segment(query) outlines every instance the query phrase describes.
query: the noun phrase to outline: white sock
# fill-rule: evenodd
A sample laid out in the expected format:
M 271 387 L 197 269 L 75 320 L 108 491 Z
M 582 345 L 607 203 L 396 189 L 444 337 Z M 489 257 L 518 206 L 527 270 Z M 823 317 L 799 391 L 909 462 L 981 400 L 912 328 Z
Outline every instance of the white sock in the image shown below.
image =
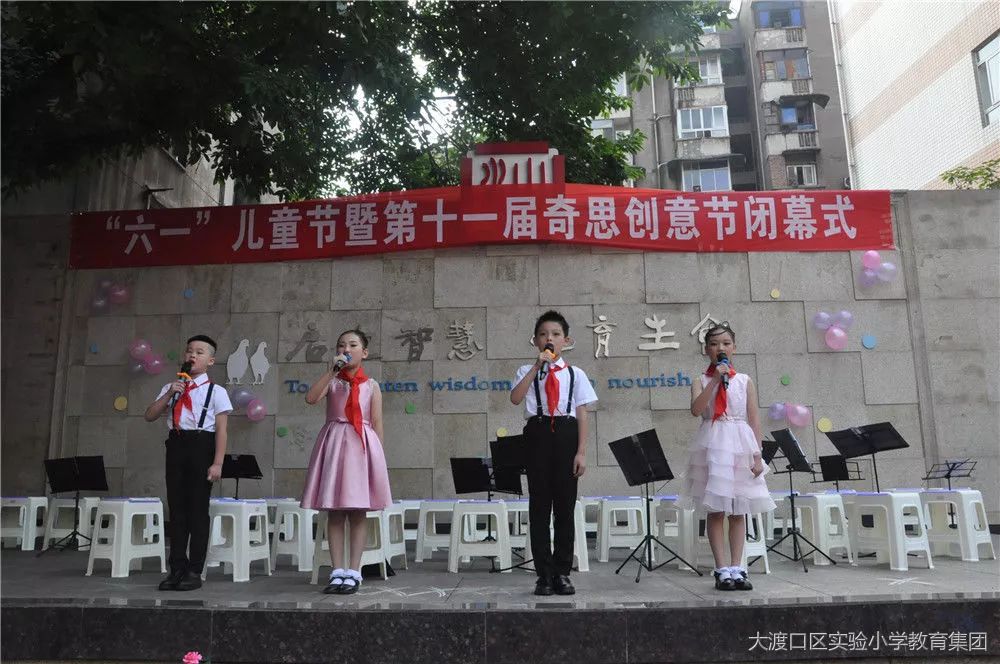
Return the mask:
M 719 580 L 726 580 L 732 578 L 731 572 L 731 568 L 727 567 L 722 567 L 715 570 L 716 573 L 718 574 Z
M 360 572 L 351 569 L 347 569 L 345 574 L 345 578 L 343 582 L 345 586 L 360 586 L 362 580 L 362 576 Z
M 341 577 L 343 577 L 345 573 L 345 570 L 341 568 L 337 568 L 331 572 L 330 577 L 329 584 L 336 585 L 341 585 L 343 581 Z
M 731 566 L 727 568 L 730 574 L 731 578 L 736 579 L 742 577 L 746 572 L 739 566 Z

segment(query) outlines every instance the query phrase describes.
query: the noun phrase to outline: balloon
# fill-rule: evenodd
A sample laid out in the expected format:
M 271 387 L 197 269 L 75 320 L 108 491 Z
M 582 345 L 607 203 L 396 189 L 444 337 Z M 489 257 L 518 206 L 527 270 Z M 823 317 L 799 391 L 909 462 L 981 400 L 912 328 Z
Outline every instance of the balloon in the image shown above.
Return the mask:
M 129 346 L 129 354 L 134 359 L 141 360 L 145 360 L 152 355 L 152 346 L 144 339 L 138 338 L 133 340 Z
M 791 424 L 798 427 L 805 426 L 809 423 L 810 416 L 810 412 L 808 408 L 800 404 L 792 404 L 787 412 L 788 419 Z
M 875 285 L 879 281 L 878 274 L 875 270 L 866 268 L 862 272 L 859 278 L 860 285 L 864 288 L 869 288 Z
M 878 269 L 881 263 L 881 259 L 879 253 L 874 250 L 868 250 L 862 254 L 861 262 L 864 268 L 874 270 Z
M 145 369 L 145 363 L 141 360 L 136 360 L 132 359 L 129 366 L 131 373 L 136 374 L 142 373 Z
M 152 353 L 143 360 L 144 368 L 147 374 L 152 375 L 157 375 L 163 372 L 166 365 L 163 357 L 157 354 L 152 354 Z
M 260 400 L 255 398 L 246 405 L 246 412 L 247 418 L 251 421 L 258 422 L 264 419 L 267 414 L 266 406 Z
M 777 402 L 771 404 L 769 408 L 768 415 L 771 420 L 777 421 L 784 420 L 786 416 L 786 407 L 784 403 Z
M 256 396 L 249 390 L 243 387 L 239 387 L 232 393 L 231 400 L 234 406 L 238 408 L 245 408 L 248 404 L 256 399 Z
M 108 291 L 110 301 L 115 304 L 124 304 L 128 302 L 130 295 L 128 288 L 124 285 L 120 284 L 113 284 Z
M 110 290 L 114 283 L 109 279 L 101 279 L 98 285 L 99 289 L 103 294 Z
M 819 330 L 825 330 L 829 328 L 833 320 L 830 314 L 824 311 L 819 311 L 814 315 L 813 322 L 814 327 Z
M 877 272 L 877 277 L 880 281 L 889 282 L 893 280 L 897 273 L 897 266 L 891 262 L 883 262 Z
M 825 333 L 825 341 L 827 346 L 833 350 L 842 350 L 847 346 L 848 340 L 848 334 L 840 327 L 831 326 Z
M 96 294 L 91 301 L 91 311 L 94 313 L 103 313 L 107 311 L 110 305 L 107 297 L 101 294 Z
M 834 318 L 833 326 L 837 326 L 846 331 L 853 325 L 854 319 L 853 315 L 850 311 L 842 310 L 835 315 Z

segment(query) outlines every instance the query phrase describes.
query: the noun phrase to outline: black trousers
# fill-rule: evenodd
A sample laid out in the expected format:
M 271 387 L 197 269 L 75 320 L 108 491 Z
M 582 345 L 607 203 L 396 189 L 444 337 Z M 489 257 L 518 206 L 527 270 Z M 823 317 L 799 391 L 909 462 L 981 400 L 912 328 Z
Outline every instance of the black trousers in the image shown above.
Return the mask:
M 573 475 L 573 463 L 578 447 L 578 425 L 576 419 L 568 416 L 555 418 L 554 431 L 549 416 L 529 418 L 523 430 L 527 449 L 527 474 L 529 494 L 529 516 L 533 563 L 538 576 L 569 575 L 572 567 L 574 542 L 574 512 L 577 495 L 577 479 Z M 550 532 L 550 517 L 554 525 L 554 542 Z
M 209 536 L 209 505 L 212 483 L 207 480 L 208 470 L 214 460 L 215 450 L 215 432 L 197 431 L 171 431 L 166 443 L 166 482 L 169 517 L 167 532 L 170 542 L 169 562 L 172 571 L 201 573 L 204 566 Z

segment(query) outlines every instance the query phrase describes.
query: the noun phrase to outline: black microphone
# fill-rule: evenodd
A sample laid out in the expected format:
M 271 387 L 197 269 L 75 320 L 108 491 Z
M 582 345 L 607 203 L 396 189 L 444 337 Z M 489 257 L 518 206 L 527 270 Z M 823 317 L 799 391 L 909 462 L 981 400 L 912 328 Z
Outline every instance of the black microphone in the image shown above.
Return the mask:
M 192 362 L 186 361 L 181 366 L 176 376 L 185 384 L 191 380 L 190 372 L 192 369 Z M 169 403 L 169 407 L 172 412 L 180 395 L 179 393 L 174 393 Z
M 552 343 L 546 343 L 542 351 L 548 351 L 554 354 L 554 347 Z M 547 371 L 549 363 L 548 361 L 544 361 L 542 365 L 540 372 L 543 376 Z
M 717 361 L 716 370 L 719 371 L 719 366 L 724 365 L 725 370 L 721 372 L 720 371 L 722 388 L 728 390 L 729 382 L 729 368 L 730 366 L 728 357 L 723 351 L 717 354 L 716 363 Z
M 333 367 L 335 372 L 338 372 L 352 360 L 350 353 L 344 353 L 342 358 L 338 357 L 335 361 Z

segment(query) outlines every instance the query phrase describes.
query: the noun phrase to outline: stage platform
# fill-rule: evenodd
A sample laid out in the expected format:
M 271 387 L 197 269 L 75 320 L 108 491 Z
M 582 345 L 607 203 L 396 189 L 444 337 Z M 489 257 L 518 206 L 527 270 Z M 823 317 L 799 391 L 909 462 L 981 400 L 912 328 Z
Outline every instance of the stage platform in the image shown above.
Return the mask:
M 185 593 L 156 591 L 161 576 L 152 561 L 126 579 L 110 579 L 107 561 L 99 562 L 93 577 L 85 577 L 86 552 L 52 552 L 41 556 L 7 549 L 1 555 L 2 661 L 92 660 L 178 662 L 187 651 L 197 650 L 215 662 L 343 662 L 535 664 L 545 662 L 568 664 L 647 662 L 821 661 L 868 657 L 878 661 L 985 661 L 1000 657 L 1000 562 L 970 563 L 938 556 L 931 571 L 914 557 L 909 572 L 894 572 L 868 558 L 855 565 L 807 567 L 771 556 L 771 574 L 764 575 L 759 562 L 752 567 L 753 592 L 718 592 L 709 578 L 669 566 L 635 579 L 635 563 L 614 574 L 626 551 L 614 551 L 611 563 L 591 562 L 591 572 L 573 574 L 576 596 L 539 598 L 532 595 L 534 574 L 523 570 L 491 575 L 487 559 L 478 559 L 455 575 L 446 572 L 446 553 L 418 565 L 412 561 L 387 580 L 367 579 L 359 593 L 348 598 L 323 595 L 305 574 L 283 565 L 269 578 L 262 563 L 255 563 L 250 583 L 233 583 L 216 567 L 201 590 Z

